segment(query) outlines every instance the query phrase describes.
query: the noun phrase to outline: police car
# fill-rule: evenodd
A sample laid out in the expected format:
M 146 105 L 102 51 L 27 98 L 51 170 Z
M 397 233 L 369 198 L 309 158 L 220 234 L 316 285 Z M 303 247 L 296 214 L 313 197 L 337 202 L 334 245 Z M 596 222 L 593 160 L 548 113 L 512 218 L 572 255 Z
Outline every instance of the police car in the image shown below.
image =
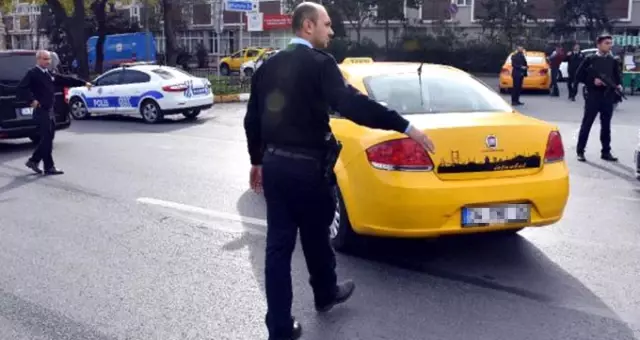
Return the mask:
M 211 84 L 208 79 L 195 77 L 181 70 L 171 67 L 144 63 L 126 65 L 109 71 L 96 78 L 91 89 L 84 87 L 71 88 L 66 91 L 65 98 L 69 103 L 71 116 L 75 119 L 85 119 L 93 116 L 114 114 L 132 116 L 141 116 L 146 123 L 155 123 L 161 121 L 165 115 L 181 114 L 192 119 L 198 116 L 201 111 L 213 107 L 214 99 L 211 88 Z

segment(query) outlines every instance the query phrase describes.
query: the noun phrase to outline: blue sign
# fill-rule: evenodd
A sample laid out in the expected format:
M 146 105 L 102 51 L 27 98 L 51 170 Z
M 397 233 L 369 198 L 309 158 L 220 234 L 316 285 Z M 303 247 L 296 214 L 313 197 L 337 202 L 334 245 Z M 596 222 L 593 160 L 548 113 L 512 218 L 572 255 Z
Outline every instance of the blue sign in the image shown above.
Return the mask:
M 247 1 L 243 1 L 241 0 L 239 1 L 227 1 L 226 4 L 226 10 L 228 11 L 249 12 L 253 11 L 257 9 L 257 5 L 252 1 L 251 0 Z

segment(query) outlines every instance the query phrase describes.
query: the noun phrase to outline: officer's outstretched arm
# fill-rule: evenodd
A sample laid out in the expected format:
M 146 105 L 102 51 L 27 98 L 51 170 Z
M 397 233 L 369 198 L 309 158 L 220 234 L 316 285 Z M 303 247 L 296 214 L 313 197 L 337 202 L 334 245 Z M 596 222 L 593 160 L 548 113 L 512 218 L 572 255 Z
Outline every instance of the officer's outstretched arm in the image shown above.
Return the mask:
M 247 106 L 247 111 L 244 120 L 244 126 L 251 163 L 253 165 L 260 165 L 262 162 L 263 147 L 261 131 L 261 112 L 259 106 L 259 94 L 257 80 L 260 74 L 261 68 L 258 68 L 251 79 L 251 84 L 250 97 Z
M 322 85 L 322 95 L 328 102 L 331 108 L 350 120 L 358 124 L 373 128 L 387 130 L 392 130 L 403 133 L 408 129 L 409 122 L 394 110 L 391 110 L 371 99 L 346 83 L 337 65 L 336 61 L 332 58 L 326 58 L 322 63 L 320 74 Z
M 56 74 L 54 77 L 55 84 L 59 86 L 68 87 L 79 87 L 84 86 L 88 83 L 77 78 L 70 76 Z

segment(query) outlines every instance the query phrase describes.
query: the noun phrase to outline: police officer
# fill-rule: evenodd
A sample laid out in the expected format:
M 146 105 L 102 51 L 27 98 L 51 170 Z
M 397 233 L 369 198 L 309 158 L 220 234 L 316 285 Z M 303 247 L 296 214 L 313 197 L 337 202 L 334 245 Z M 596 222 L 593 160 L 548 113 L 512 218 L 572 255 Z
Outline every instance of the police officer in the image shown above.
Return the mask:
M 598 50 L 596 53 L 585 58 L 578 70 L 576 76 L 577 80 L 583 82 L 588 94 L 585 99 L 584 114 L 579 134 L 577 148 L 577 156 L 579 161 L 586 161 L 584 154 L 590 131 L 597 115 L 600 114 L 600 123 L 601 127 L 600 138 L 602 144 L 601 157 L 603 160 L 615 162 L 619 160 L 611 154 L 611 122 L 615 103 L 617 100 L 615 90 L 606 85 L 602 78 L 611 80 L 614 86 L 622 91 L 621 80 L 621 73 L 619 68 L 619 64 L 610 53 L 612 45 L 612 37 L 609 35 L 602 35 L 597 38 L 597 46 Z
M 515 106 L 522 105 L 524 104 L 520 100 L 520 94 L 522 90 L 523 82 L 525 76 L 526 78 L 528 67 L 527 62 L 524 53 L 524 49 L 522 45 L 518 43 L 516 51 L 511 57 L 512 71 L 512 75 L 513 87 L 511 93 L 511 104 Z
M 325 162 L 334 148 L 328 114 L 330 109 L 359 124 L 374 128 L 392 130 L 405 133 L 428 151 L 434 152 L 433 143 L 424 133 L 410 125 L 408 121 L 397 113 L 372 100 L 346 83 L 333 57 L 319 49 L 326 48 L 333 33 L 329 16 L 324 6 L 310 2 L 303 2 L 296 7 L 292 16 L 292 27 L 297 37 L 293 38 L 288 47 L 267 60 L 253 75 L 250 98 L 244 123 L 251 162 L 250 184 L 255 191 L 263 190 L 266 202 L 267 214 L 266 266 L 265 270 L 267 306 L 266 322 L 270 339 L 298 339 L 302 333 L 301 325 L 291 316 L 292 292 L 291 261 L 298 230 L 309 273 L 317 311 L 322 313 L 347 300 L 353 293 L 355 285 L 351 280 L 337 284 L 335 255 L 330 243 L 329 229 L 336 209 L 335 183 L 326 174 L 328 168 L 332 175 L 333 166 Z
M 54 102 L 55 98 L 56 86 L 65 87 L 75 87 L 84 86 L 91 87 L 90 83 L 71 77 L 51 73 L 49 67 L 52 61 L 51 53 L 45 50 L 36 51 L 36 66 L 28 71 L 18 86 L 18 97 L 29 102 L 34 110 L 33 116 L 38 125 L 39 134 L 40 140 L 32 156 L 25 164 L 30 169 L 39 174 L 43 172 L 39 167 L 40 160 L 44 162 L 44 174 L 49 175 L 56 175 L 63 174 L 63 171 L 55 167 L 52 155 L 52 150 L 55 127 Z
M 569 100 L 574 101 L 577 94 L 578 86 L 579 85 L 576 79 L 576 73 L 578 68 L 584 59 L 584 56 L 582 52 L 579 44 L 575 44 L 572 51 L 568 51 L 566 59 L 567 63 L 567 68 L 568 76 L 567 80 L 568 96 Z

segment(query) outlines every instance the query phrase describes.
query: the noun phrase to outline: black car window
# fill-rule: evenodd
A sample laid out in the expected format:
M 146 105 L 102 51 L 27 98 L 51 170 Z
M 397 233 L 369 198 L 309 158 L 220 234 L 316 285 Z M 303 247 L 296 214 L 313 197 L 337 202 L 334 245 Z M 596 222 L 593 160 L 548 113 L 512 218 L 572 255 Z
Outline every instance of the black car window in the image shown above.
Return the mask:
M 34 67 L 36 62 L 35 53 L 29 54 L 0 53 L 0 84 L 9 85 L 14 85 L 18 84 L 29 70 Z
M 122 71 L 118 70 L 119 71 L 114 71 L 107 74 L 97 79 L 96 84 L 97 86 L 101 86 L 116 85 L 121 83 L 121 79 Z
M 123 84 L 133 84 L 149 82 L 150 80 L 150 76 L 142 72 L 134 70 L 125 70 L 124 73 L 124 77 L 122 83 Z

